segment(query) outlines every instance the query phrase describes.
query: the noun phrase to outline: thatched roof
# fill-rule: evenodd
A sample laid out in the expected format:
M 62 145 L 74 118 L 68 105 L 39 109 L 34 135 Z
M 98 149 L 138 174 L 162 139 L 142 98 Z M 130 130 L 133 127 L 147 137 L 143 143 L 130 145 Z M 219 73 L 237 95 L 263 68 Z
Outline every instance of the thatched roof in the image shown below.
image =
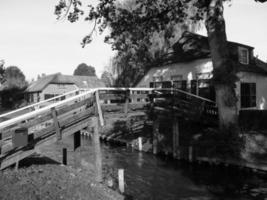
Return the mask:
M 43 90 L 49 84 L 71 84 L 75 85 L 79 88 L 90 88 L 105 87 L 105 84 L 99 79 L 95 76 L 77 76 L 67 75 L 63 75 L 59 73 L 54 74 L 45 76 L 30 84 L 26 91 L 29 92 L 38 92 Z

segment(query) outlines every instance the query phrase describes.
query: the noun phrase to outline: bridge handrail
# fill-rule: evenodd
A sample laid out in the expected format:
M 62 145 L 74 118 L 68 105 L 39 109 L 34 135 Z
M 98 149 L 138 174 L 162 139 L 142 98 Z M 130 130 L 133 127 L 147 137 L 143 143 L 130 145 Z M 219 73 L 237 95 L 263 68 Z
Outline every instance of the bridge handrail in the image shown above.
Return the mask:
M 71 94 L 74 93 L 82 91 L 87 91 L 84 89 L 77 89 L 63 94 L 61 95 L 56 96 L 52 98 L 47 99 L 33 104 L 28 105 L 12 111 L 5 113 L 0 115 L 0 118 L 13 114 L 17 112 L 31 108 L 33 108 L 37 106 L 39 106 L 43 104 L 54 100 L 60 98 Z
M 113 91 L 118 90 L 122 90 L 139 91 L 153 91 L 157 90 L 166 91 L 177 91 L 181 93 L 186 94 L 186 95 L 194 97 L 199 99 L 205 101 L 216 104 L 216 102 L 206 98 L 190 93 L 179 89 L 173 88 L 97 88 L 100 90 L 108 90 Z
M 168 91 L 178 91 L 185 94 L 198 98 L 205 101 L 214 103 L 216 103 L 210 100 L 196 95 L 191 94 L 178 89 L 171 89 L 163 88 L 165 89 L 149 88 L 96 88 L 94 89 L 89 89 L 85 91 L 85 92 L 66 99 L 59 102 L 54 103 L 42 108 L 40 108 L 37 110 L 32 111 L 5 121 L 0 123 L 0 130 L 6 127 L 31 118 L 42 114 L 48 111 L 50 112 L 50 109 L 54 107 L 55 108 L 63 105 L 68 103 L 80 99 L 78 98 L 86 97 L 86 95 L 88 95 L 92 94 L 97 91 L 104 91 L 102 90 L 109 91 L 113 91 L 117 90 L 128 91 L 126 90 L 135 91 L 153 91 L 157 90 Z M 15 111 L 12 112 L 16 112 L 16 109 Z
M 24 120 L 26 120 L 35 116 L 40 115 L 48 111 L 49 111 L 49 113 L 51 108 L 55 108 L 71 102 L 76 100 L 87 95 L 92 94 L 96 91 L 98 90 L 96 89 L 91 89 L 87 91 L 78 95 L 74 96 L 56 103 L 48 105 L 48 106 L 41 108 L 38 109 L 33 111 L 16 117 L 5 121 L 0 123 L 0 130 L 8 126 L 15 124 Z

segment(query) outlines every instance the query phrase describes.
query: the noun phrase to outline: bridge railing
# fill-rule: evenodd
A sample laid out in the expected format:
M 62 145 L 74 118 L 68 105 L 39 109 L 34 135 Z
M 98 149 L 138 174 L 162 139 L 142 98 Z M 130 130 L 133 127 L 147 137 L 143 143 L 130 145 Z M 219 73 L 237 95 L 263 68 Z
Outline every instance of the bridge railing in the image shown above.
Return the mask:
M 78 131 L 88 127 L 90 124 L 90 117 L 94 115 L 98 115 L 102 126 L 104 123 L 103 112 L 110 112 L 109 108 L 116 112 L 124 112 L 124 113 L 140 111 L 144 111 L 146 105 L 150 103 L 150 95 L 156 94 L 173 95 L 175 100 L 175 95 L 185 95 L 185 97 L 189 99 L 188 95 L 177 90 L 162 90 L 150 88 L 99 88 L 85 91 L 79 91 L 78 95 L 75 91 L 71 92 L 72 96 L 54 103 L 42 107 L 44 102 L 26 107 L 25 109 L 31 109 L 35 106 L 40 106 L 34 110 L 24 114 L 5 121 L 0 123 L 0 170 L 9 164 L 12 161 L 8 161 L 15 155 L 20 155 L 20 159 L 22 159 L 20 154 L 29 147 L 35 148 L 47 141 L 56 141 L 64 136 Z M 30 138 L 27 144 L 17 145 L 14 141 L 16 134 L 16 130 L 23 128 L 22 129 L 26 130 Z M 193 96 L 192 98 L 199 99 L 200 101 L 212 103 L 202 98 Z M 54 100 L 63 97 L 63 96 L 55 97 Z M 16 113 L 19 111 L 14 111 L 11 113 Z M 26 157 L 29 154 L 25 154 Z M 45 102 L 51 102 L 51 98 L 50 101 Z
M 82 93 L 86 91 L 85 89 L 77 89 L 63 94 L 61 95 L 56 96 L 52 98 L 47 99 L 33 104 L 28 105 L 10 112 L 5 113 L 0 115 L 0 121 L 2 122 L 20 115 L 33 111 L 46 106 L 52 103 L 58 102 L 68 98 Z
M 210 118 L 217 118 L 218 114 L 217 107 L 215 102 L 210 100 L 178 89 L 171 89 L 166 88 L 162 89 L 154 89 L 150 95 L 150 100 L 153 104 L 152 107 L 153 107 L 160 112 L 167 113 L 172 113 L 184 116 L 189 116 L 192 118 L 205 117 Z

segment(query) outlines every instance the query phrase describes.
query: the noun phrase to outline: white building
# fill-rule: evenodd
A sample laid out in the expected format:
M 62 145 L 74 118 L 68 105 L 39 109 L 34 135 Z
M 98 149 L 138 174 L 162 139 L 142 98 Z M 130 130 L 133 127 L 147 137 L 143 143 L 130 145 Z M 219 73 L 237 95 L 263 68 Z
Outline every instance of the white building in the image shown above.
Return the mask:
M 152 67 L 138 83 L 135 87 L 172 87 L 177 88 L 211 99 L 215 100 L 215 92 L 209 81 L 212 76 L 213 67 L 210 55 L 207 38 L 206 37 L 186 32 L 182 38 L 173 46 L 174 51 L 163 58 L 162 59 L 161 63 Z M 239 80 L 236 84 L 236 92 L 238 99 L 238 109 L 267 109 L 267 64 L 254 57 L 253 52 L 254 47 L 232 42 L 228 42 L 231 57 Z

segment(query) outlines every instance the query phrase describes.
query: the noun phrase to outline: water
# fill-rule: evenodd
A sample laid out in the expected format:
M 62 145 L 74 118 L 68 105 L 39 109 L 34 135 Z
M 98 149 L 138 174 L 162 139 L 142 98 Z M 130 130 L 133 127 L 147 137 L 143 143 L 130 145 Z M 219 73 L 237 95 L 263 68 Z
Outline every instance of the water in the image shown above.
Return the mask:
M 141 153 L 125 147 L 118 147 L 102 144 L 102 156 L 104 165 L 114 169 L 124 168 L 125 172 L 126 187 L 125 188 L 127 194 L 131 195 L 133 199 L 142 200 L 224 200 L 230 200 L 234 199 L 241 200 L 267 200 L 267 180 L 263 177 L 259 177 L 250 172 L 231 167 L 200 165 L 189 165 L 188 163 L 176 161 L 169 159 L 157 157 L 146 153 Z M 89 167 L 93 165 L 93 150 L 91 141 L 87 137 L 82 137 L 82 147 L 75 157 L 75 161 L 80 160 L 81 165 Z M 67 138 L 64 143 L 71 144 L 73 139 Z M 61 152 L 62 148 L 55 145 L 53 149 Z

